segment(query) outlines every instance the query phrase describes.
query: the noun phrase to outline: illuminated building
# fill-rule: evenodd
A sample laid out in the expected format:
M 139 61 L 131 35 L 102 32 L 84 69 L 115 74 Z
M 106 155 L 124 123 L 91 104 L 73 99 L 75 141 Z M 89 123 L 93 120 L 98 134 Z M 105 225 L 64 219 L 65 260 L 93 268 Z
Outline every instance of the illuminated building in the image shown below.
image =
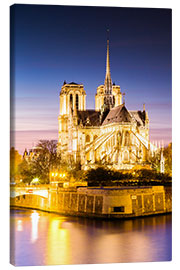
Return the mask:
M 129 169 L 138 164 L 142 165 L 147 163 L 150 155 L 157 148 L 149 142 L 149 121 L 148 114 L 144 106 L 142 111 L 131 111 L 126 108 L 124 99 L 122 100 L 123 94 L 119 85 L 112 84 L 110 69 L 109 46 L 109 38 L 107 44 L 106 72 L 104 84 L 97 87 L 95 99 L 95 110 L 86 110 L 86 93 L 83 85 L 72 82 L 67 84 L 65 81 L 60 93 L 60 110 L 58 120 L 59 123 L 58 150 L 66 161 L 70 157 L 81 164 L 82 169 L 94 168 L 98 164 L 105 164 L 116 169 Z
M 27 161 L 29 161 L 37 158 L 39 155 L 41 148 L 42 147 L 34 146 L 34 148 L 33 146 L 31 150 L 30 148 L 28 152 L 26 148 L 24 152 L 23 154 L 23 158 Z

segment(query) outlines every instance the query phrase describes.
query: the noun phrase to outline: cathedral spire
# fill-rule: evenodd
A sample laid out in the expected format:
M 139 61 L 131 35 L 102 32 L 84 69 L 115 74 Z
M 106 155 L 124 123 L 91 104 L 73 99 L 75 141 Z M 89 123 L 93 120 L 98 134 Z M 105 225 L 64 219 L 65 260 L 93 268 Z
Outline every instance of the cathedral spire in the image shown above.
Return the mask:
M 107 31 L 107 48 L 106 65 L 106 72 L 104 86 L 104 104 L 108 109 L 112 109 L 110 108 L 114 107 L 114 98 L 112 92 L 112 83 L 110 71 L 110 65 L 109 48 L 109 28 Z
M 112 83 L 110 71 L 110 64 L 109 49 L 109 29 L 107 29 L 107 49 L 106 64 L 106 69 L 105 84 L 105 93 L 108 94 L 112 94 Z
M 106 66 L 106 79 L 107 77 L 111 78 L 110 73 L 110 67 L 109 52 L 109 36 L 107 36 L 107 51 Z M 109 29 L 108 28 L 107 33 L 109 33 Z

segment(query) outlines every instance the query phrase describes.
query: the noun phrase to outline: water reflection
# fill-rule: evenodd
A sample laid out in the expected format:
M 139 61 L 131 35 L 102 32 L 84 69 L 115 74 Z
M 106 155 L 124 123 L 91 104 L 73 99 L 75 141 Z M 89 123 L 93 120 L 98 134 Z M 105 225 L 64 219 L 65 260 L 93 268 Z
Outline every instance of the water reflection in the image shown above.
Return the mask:
M 22 220 L 17 220 L 17 231 L 19 231 L 19 232 L 23 230 L 22 224 Z
M 38 236 L 38 227 L 39 215 L 35 210 L 31 215 L 31 224 L 32 222 L 31 231 L 31 242 L 33 243 L 37 240 Z
M 47 245 L 48 249 L 47 250 L 47 256 L 45 259 L 46 265 L 51 264 L 49 265 L 56 264 L 54 261 L 55 256 L 60 263 L 61 264 L 68 264 L 69 252 L 70 252 L 69 243 L 70 239 L 69 238 L 69 230 L 62 228 L 63 220 L 56 219 L 52 219 L 48 230 Z
M 14 245 L 12 245 L 16 252 L 11 252 L 11 259 L 17 266 L 34 265 L 72 264 L 91 263 L 108 263 L 127 262 L 156 261 L 171 260 L 171 215 L 166 215 L 118 221 L 119 220 L 105 220 L 65 217 L 58 215 L 41 212 L 21 209 L 21 211 L 11 210 L 11 233 L 12 239 L 15 239 Z

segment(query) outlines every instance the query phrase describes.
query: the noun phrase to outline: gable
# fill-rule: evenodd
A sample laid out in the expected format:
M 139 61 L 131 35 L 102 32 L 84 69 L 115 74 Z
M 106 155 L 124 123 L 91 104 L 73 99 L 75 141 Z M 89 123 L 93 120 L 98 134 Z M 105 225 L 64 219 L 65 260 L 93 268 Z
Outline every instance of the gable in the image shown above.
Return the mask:
M 132 118 L 128 111 L 124 105 L 123 103 L 122 105 L 112 108 L 109 112 L 102 124 L 103 125 L 105 125 L 113 123 L 130 123 L 132 122 Z

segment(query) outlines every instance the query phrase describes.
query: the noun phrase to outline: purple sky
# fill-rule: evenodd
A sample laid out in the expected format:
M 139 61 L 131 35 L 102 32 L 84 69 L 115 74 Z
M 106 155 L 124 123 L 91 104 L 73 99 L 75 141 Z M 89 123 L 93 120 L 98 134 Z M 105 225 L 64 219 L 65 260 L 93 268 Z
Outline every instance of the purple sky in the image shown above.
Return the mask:
M 57 139 L 58 131 L 59 93 L 64 80 L 68 82 L 74 81 L 78 83 L 83 83 L 87 94 L 87 108 L 94 108 L 95 96 L 97 86 L 104 83 L 106 54 L 106 29 L 110 28 L 110 56 L 111 74 L 113 82 L 121 86 L 121 90 L 126 93 L 126 107 L 130 110 L 141 110 L 144 102 L 150 118 L 150 135 L 151 141 L 162 141 L 166 144 L 171 141 L 171 108 L 171 32 L 171 9 L 154 9 L 86 7 L 25 5 L 13 5 L 11 10 L 11 131 L 15 133 L 12 142 L 20 153 L 36 144 L 41 139 Z

